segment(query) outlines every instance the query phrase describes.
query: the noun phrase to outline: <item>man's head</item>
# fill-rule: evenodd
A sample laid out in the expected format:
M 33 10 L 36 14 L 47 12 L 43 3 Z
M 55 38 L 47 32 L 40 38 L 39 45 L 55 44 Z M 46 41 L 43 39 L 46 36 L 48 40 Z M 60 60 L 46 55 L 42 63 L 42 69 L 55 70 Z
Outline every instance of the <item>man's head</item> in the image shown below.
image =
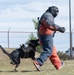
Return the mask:
M 48 8 L 47 11 L 48 11 L 52 14 L 54 18 L 58 15 L 59 11 L 58 7 L 54 6 L 52 6 Z

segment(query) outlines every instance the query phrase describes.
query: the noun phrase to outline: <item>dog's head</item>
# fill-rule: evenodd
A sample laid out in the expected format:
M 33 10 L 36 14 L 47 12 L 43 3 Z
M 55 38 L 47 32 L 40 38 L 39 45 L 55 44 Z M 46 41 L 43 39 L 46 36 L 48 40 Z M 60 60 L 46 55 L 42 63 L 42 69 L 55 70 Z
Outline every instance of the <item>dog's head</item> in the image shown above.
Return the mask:
M 27 45 L 29 46 L 33 46 L 35 49 L 39 44 L 40 46 L 39 39 L 35 39 L 37 40 L 30 40 L 29 44 Z

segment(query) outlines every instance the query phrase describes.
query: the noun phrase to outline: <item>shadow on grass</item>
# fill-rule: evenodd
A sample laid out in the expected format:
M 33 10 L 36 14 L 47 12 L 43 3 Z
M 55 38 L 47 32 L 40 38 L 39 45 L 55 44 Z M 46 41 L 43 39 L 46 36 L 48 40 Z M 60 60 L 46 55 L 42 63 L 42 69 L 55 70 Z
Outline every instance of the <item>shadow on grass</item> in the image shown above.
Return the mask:
M 0 70 L 0 72 L 13 72 L 13 73 L 17 72 L 15 73 L 20 72 L 39 72 L 36 70 L 15 70 L 17 71 L 13 70 L 7 71 Z M 43 69 L 42 71 L 51 70 L 49 71 L 54 71 L 54 69 Z
M 15 71 L 15 70 L 8 71 L 4 71 L 0 70 L 0 72 L 14 72 L 12 73 L 17 72 L 37 72 L 37 70 L 24 70 L 18 71 L 20 70 Z

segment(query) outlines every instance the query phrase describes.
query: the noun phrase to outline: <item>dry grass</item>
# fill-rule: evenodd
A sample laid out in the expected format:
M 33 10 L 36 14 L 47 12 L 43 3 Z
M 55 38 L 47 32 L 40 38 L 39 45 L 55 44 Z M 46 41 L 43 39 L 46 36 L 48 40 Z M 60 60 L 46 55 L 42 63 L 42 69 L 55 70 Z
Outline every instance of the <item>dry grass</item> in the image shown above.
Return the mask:
M 20 66 L 16 69 L 19 71 L 15 72 L 14 70 L 14 66 L 10 64 L 10 61 L 8 57 L 4 54 L 3 53 L 0 49 L 0 75 L 74 75 L 74 60 L 70 61 L 71 60 L 67 61 L 63 61 L 65 62 L 65 66 L 60 70 L 56 70 L 49 60 L 48 59 L 45 63 L 41 68 L 42 68 L 42 71 L 40 72 L 37 71 L 33 64 L 31 59 L 22 59 L 21 62 Z M 36 57 L 39 56 L 37 52 L 36 54 Z M 11 50 L 6 49 L 9 51 Z

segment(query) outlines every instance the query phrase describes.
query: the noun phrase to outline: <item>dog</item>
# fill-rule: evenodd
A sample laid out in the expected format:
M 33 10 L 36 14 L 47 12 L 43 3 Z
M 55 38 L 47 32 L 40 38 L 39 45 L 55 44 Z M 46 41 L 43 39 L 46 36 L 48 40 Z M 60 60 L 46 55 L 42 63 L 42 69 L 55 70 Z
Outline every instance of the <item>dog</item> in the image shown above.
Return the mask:
M 17 71 L 16 68 L 19 66 L 20 62 L 20 58 L 31 58 L 33 61 L 35 59 L 35 55 L 36 49 L 37 46 L 41 44 L 39 44 L 39 39 L 35 39 L 37 40 L 30 40 L 30 41 L 27 47 L 23 44 L 21 45 L 20 46 L 20 47 L 14 50 L 10 53 L 9 53 L 0 45 L 1 50 L 9 57 L 11 61 L 10 64 L 15 65 L 15 69 L 14 70 Z

